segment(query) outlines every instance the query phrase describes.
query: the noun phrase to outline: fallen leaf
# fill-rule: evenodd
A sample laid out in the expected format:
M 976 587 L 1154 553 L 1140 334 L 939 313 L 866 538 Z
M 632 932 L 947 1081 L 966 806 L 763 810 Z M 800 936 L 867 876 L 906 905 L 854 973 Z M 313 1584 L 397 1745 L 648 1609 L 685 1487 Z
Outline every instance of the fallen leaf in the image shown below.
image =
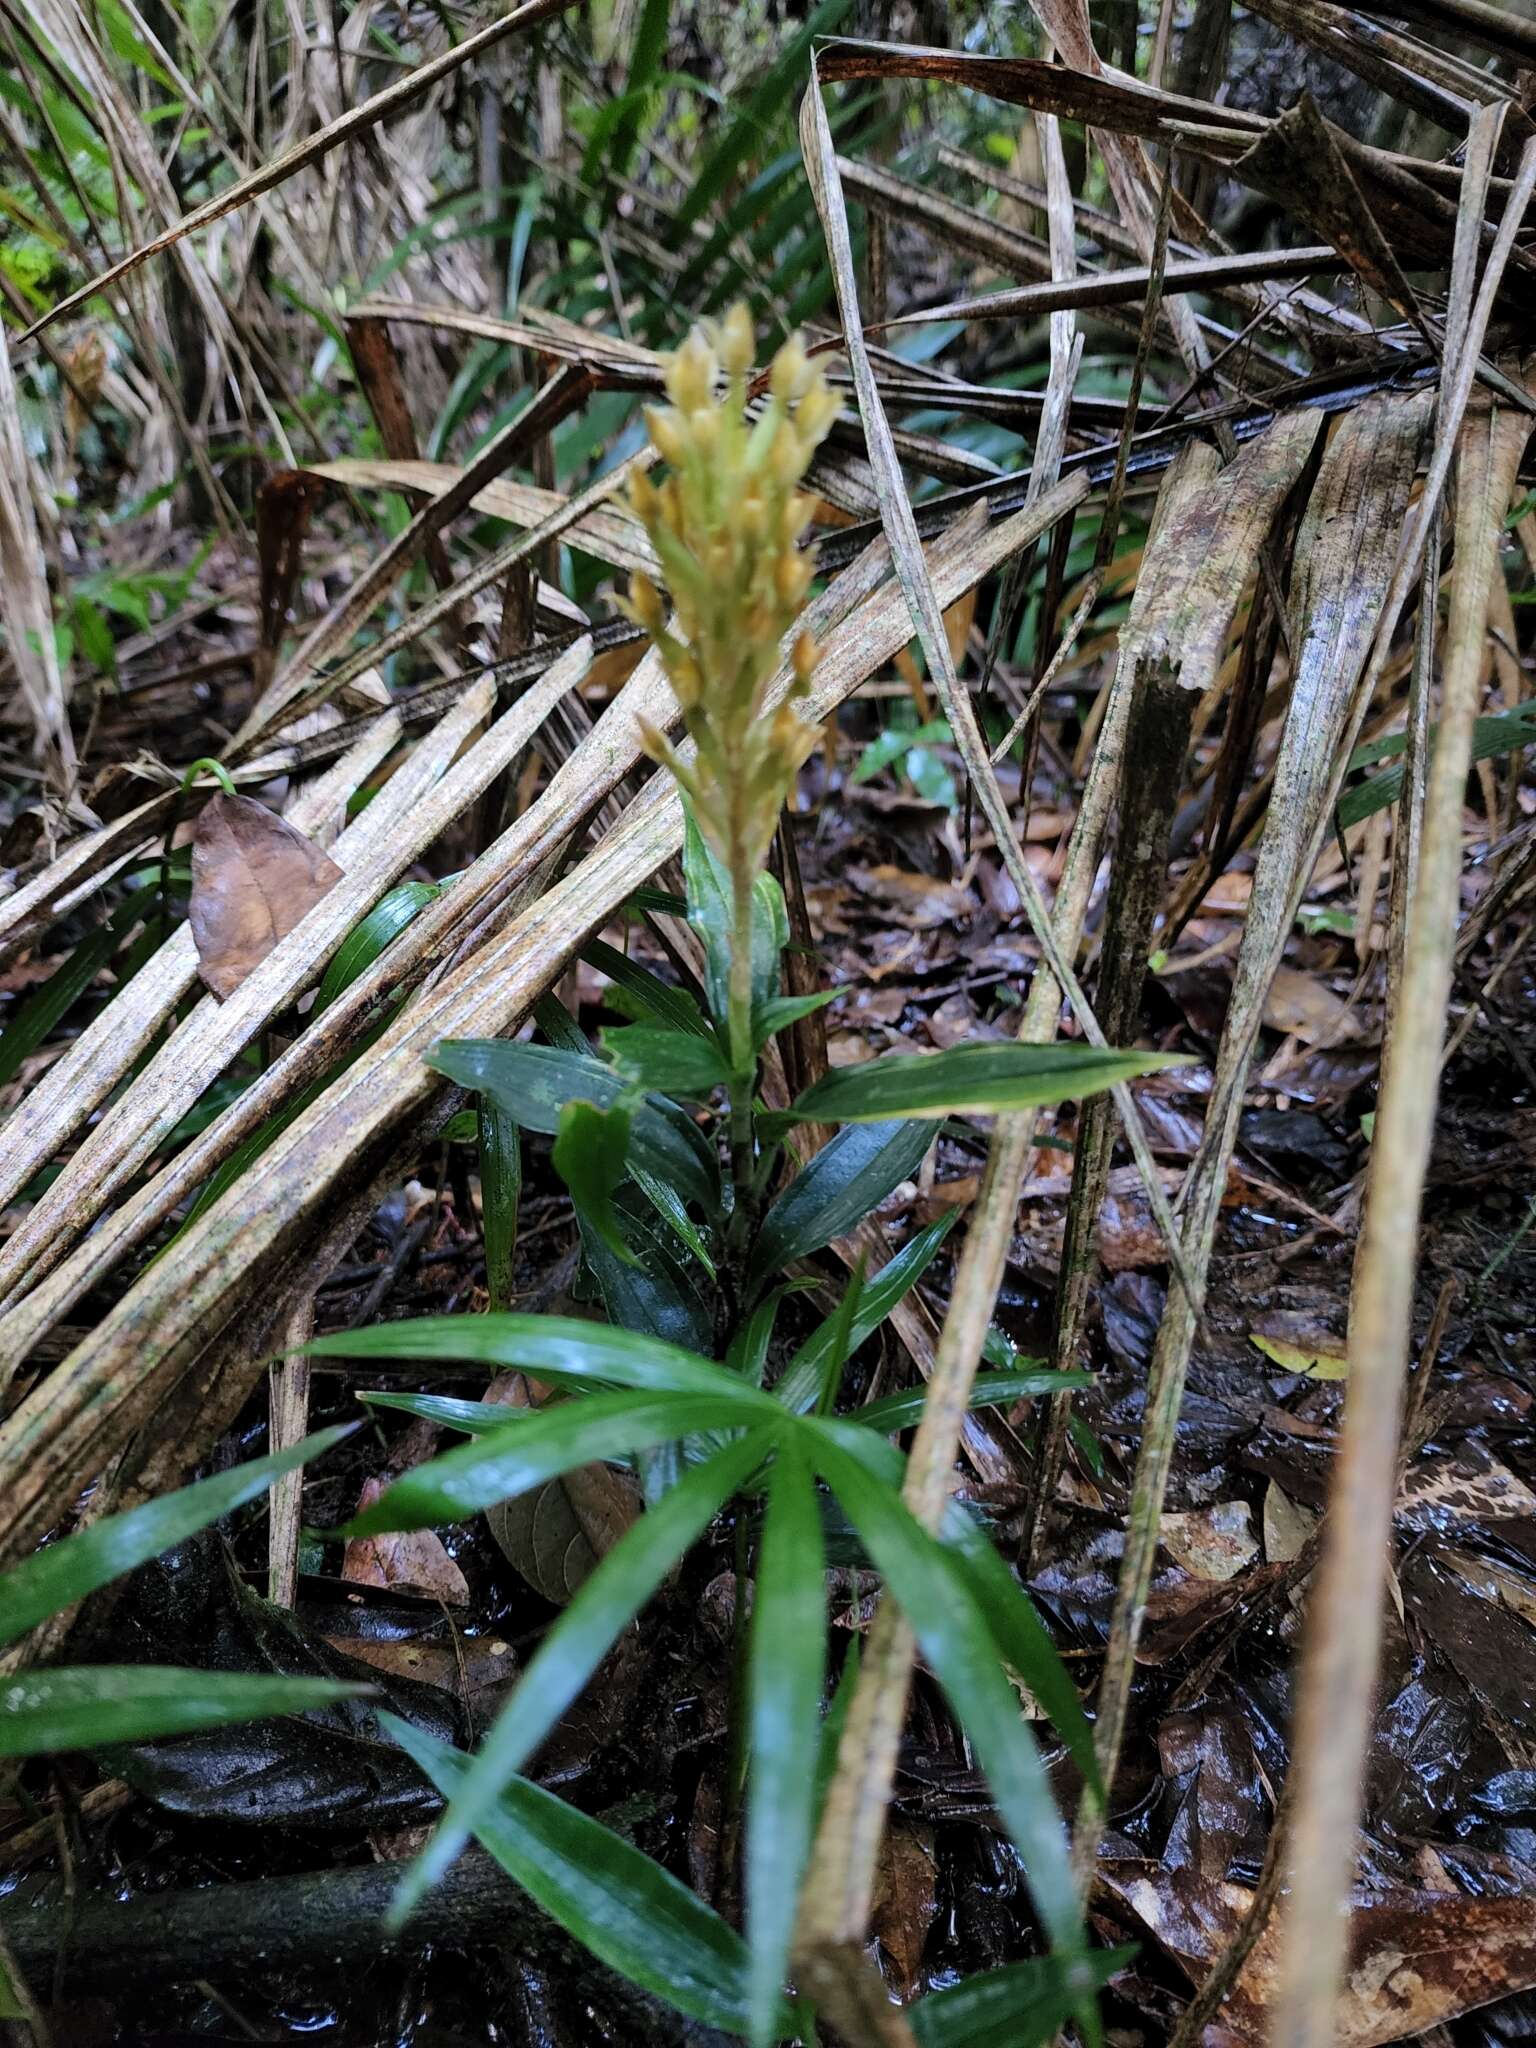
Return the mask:
M 1486 1898 L 1406 1890 L 1356 1897 L 1351 1916 L 1349 1966 L 1332 2033 L 1336 2048 L 1384 2048 L 1536 1984 L 1536 1898 Z M 1099 1878 L 1131 1907 L 1170 1956 L 1197 1982 L 1227 1945 L 1245 1914 L 1253 1893 L 1238 1884 L 1201 1882 L 1186 1872 L 1169 1873 L 1150 1863 L 1101 1863 Z M 1222 2023 L 1238 2041 L 1255 2046 L 1266 2039 L 1277 1985 L 1283 1912 L 1271 1918 L 1222 2010 Z
M 1289 1034 L 1309 1045 L 1324 1045 L 1360 1036 L 1364 1025 L 1346 1001 L 1317 976 L 1293 967 L 1281 966 L 1276 972 L 1264 1004 L 1263 1021 L 1268 1028 Z
M 1536 1520 L 1536 1496 L 1521 1479 L 1475 1444 L 1467 1442 L 1453 1454 L 1419 1462 L 1405 1475 L 1398 1498 L 1397 1521 L 1410 1529 L 1449 1531 L 1465 1523 Z
M 192 839 L 189 917 L 204 983 L 221 1000 L 229 997 L 341 877 L 341 870 L 317 846 L 270 810 L 249 798 L 219 794 L 204 806 Z
M 1259 1546 L 1251 1527 L 1251 1513 L 1247 1501 L 1232 1500 L 1201 1510 L 1163 1515 L 1160 1530 L 1161 1544 L 1174 1561 L 1195 1577 L 1222 1582 L 1232 1579 L 1258 1556 Z
M 394 1532 L 349 1540 L 345 1546 L 341 1574 L 343 1580 L 385 1588 L 406 1589 L 442 1600 L 446 1605 L 467 1606 L 470 1592 L 463 1574 L 433 1530 L 421 1530 L 403 1533 Z M 377 1478 L 366 1481 L 357 1504 L 359 1514 L 374 1504 L 385 1490 Z
M 938 1913 L 937 1870 L 932 1830 L 918 1824 L 897 1821 L 888 1828 L 882 1844 L 871 1914 L 871 1927 L 893 1966 L 894 1987 L 904 2001 L 917 1989 L 926 1937 Z
M 972 892 L 962 884 L 942 880 L 884 863 L 871 866 L 850 866 L 846 876 L 853 890 L 889 921 L 914 930 L 943 925 L 974 914 L 977 904 Z
M 1348 1377 L 1348 1358 L 1335 1349 L 1326 1348 L 1322 1341 L 1298 1344 L 1251 1331 L 1249 1341 L 1284 1371 L 1326 1381 L 1342 1381 Z
M 1292 1562 L 1299 1556 L 1316 1528 L 1319 1517 L 1290 1498 L 1279 1485 L 1271 1481 L 1266 1490 L 1263 1507 L 1263 1526 L 1265 1557 L 1270 1564 Z

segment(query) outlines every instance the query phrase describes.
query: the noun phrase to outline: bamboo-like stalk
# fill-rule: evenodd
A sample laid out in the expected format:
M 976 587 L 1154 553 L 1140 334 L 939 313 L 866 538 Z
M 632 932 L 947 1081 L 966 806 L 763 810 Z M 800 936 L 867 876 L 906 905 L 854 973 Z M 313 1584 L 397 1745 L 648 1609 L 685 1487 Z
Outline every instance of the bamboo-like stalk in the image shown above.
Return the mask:
M 1333 2040 L 1335 1999 L 1344 1964 L 1348 1898 L 1379 1651 L 1405 1367 L 1410 1337 L 1422 1196 L 1432 1137 L 1459 901 L 1464 795 L 1478 701 L 1489 583 L 1499 569 L 1499 539 L 1529 429 L 1529 417 L 1485 400 L 1466 421 L 1458 440 L 1454 554 L 1438 736 L 1429 772 L 1422 843 L 1404 947 L 1401 1000 L 1392 1028 L 1375 1128 L 1363 1233 L 1350 1321 L 1350 1382 L 1319 1574 L 1311 1609 L 1296 1738 L 1297 1801 L 1281 1989 L 1273 2038 L 1277 2048 L 1322 2048 Z M 1528 143 L 1505 225 L 1519 219 L 1536 183 L 1536 148 Z

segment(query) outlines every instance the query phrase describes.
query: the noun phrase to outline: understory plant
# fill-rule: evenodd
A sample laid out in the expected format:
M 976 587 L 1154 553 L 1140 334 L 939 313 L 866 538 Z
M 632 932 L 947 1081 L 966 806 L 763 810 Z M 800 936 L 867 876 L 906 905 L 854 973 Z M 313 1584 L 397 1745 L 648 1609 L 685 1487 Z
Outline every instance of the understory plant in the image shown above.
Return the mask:
M 1093 1994 L 1108 1965 L 1087 1949 L 1062 1823 L 1010 1674 L 1026 1684 L 1091 1782 L 1094 1751 L 1075 1690 L 1026 1594 L 973 1516 L 955 1504 L 936 1539 L 903 1506 L 900 1433 L 920 1415 L 920 1391 L 840 1412 L 845 1362 L 919 1280 L 948 1225 L 924 1229 L 866 1281 L 856 1267 L 840 1302 L 769 1380 L 778 1317 L 811 1257 L 859 1226 L 919 1166 L 944 1117 L 1002 1112 L 1091 1093 L 1166 1062 L 1140 1053 L 985 1042 L 830 1071 L 780 1110 L 762 1100 L 777 1037 L 831 994 L 786 997 L 779 982 L 788 929 L 782 890 L 764 865 L 783 805 L 818 735 L 799 713 L 817 653 L 796 623 L 814 573 L 806 476 L 837 402 L 797 341 L 754 377 L 751 323 L 739 308 L 670 359 L 667 406 L 648 415 L 665 480 L 630 487 L 667 585 L 635 577 L 628 606 L 655 643 L 677 697 L 686 738 L 646 736 L 685 801 L 686 912 L 704 962 L 697 994 L 664 981 L 599 941 L 586 949 L 629 1019 L 594 1045 L 553 1001 L 538 1007 L 541 1041 L 444 1042 L 432 1056 L 441 1073 L 479 1092 L 492 1313 L 408 1321 L 323 1339 L 312 1348 L 326 1357 L 452 1359 L 527 1372 L 560 1397 L 529 1408 L 405 1393 L 364 1398 L 460 1431 L 466 1441 L 400 1477 L 349 1526 L 353 1535 L 424 1528 L 474 1515 L 596 1460 L 637 1468 L 647 1509 L 599 1563 L 549 1630 L 474 1758 L 466 1758 L 396 1719 L 389 1725 L 446 1799 L 444 1819 L 397 1894 L 400 1920 L 473 1835 L 598 1957 L 687 2014 L 763 2045 L 813 2037 L 813 2015 L 786 1987 L 796 1909 L 845 1688 L 828 1689 L 825 1524 L 837 1512 L 904 1611 L 988 1778 L 1001 1820 L 1018 1848 L 1049 1954 L 919 2000 L 909 2018 L 922 2043 L 1043 2040 L 1072 2015 L 1094 2033 Z M 621 1632 L 730 1502 L 755 1541 L 737 1750 L 746 1765 L 741 1867 L 745 1936 L 636 1847 L 523 1775 Z M 579 1224 L 585 1285 L 607 1322 L 506 1310 L 521 1131 L 548 1133 Z M 1024 1364 L 979 1378 L 975 1404 L 1010 1402 L 1068 1382 Z M 817 1150 L 796 1152 L 795 1137 L 817 1126 L 835 1133 Z

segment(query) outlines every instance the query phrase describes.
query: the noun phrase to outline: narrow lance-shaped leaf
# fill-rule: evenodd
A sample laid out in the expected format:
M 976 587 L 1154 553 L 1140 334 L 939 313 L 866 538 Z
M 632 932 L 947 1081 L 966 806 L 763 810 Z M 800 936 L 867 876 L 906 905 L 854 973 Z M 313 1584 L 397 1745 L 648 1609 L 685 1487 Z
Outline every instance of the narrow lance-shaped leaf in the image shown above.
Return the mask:
M 801 1883 L 808 1860 L 815 1821 L 818 1720 L 826 1657 L 824 1546 L 815 1490 L 803 1450 L 793 1437 L 784 1438 L 772 1467 L 754 1585 L 748 1677 L 750 1763 L 745 1850 L 746 1919 L 751 1951 L 751 2038 L 755 2048 L 766 2048 L 778 2036 L 778 2015 Z
M 863 1284 L 849 1333 L 847 1351 L 850 1358 L 894 1309 L 923 1275 L 959 1216 L 952 1210 L 921 1231 Z M 803 1412 L 813 1406 L 823 1380 L 825 1355 L 836 1336 L 838 1321 L 836 1313 L 826 1318 L 794 1355 L 772 1392 L 791 1412 Z
M 646 1021 L 702 1037 L 711 1037 L 710 1028 L 693 994 L 662 981 L 657 975 L 601 939 L 590 940 L 582 947 L 580 957 L 607 976 L 621 995 L 628 998 L 630 1012 Z M 677 903 L 677 909 L 686 914 L 686 905 Z
M 314 1015 L 323 1010 L 370 966 L 417 915 L 443 893 L 439 884 L 408 880 L 389 890 L 340 944 L 323 977 L 314 1004 Z
M 406 1473 L 345 1528 L 350 1537 L 426 1528 L 463 1519 L 586 1463 L 628 1455 L 708 1429 L 737 1427 L 759 1421 L 767 1399 L 739 1386 L 730 1394 L 711 1397 L 671 1394 L 604 1393 L 579 1402 L 559 1403 L 508 1425 L 502 1434 L 464 1444 Z
M 603 1032 L 604 1049 L 620 1076 L 637 1086 L 692 1101 L 702 1101 L 730 1079 L 728 1066 L 713 1038 L 666 1026 L 636 1023 Z
M 563 1107 L 578 1098 L 608 1109 L 626 1089 L 624 1079 L 589 1053 L 568 1048 L 498 1040 L 443 1041 L 432 1049 L 427 1064 L 461 1085 L 487 1094 L 522 1128 L 553 1136 L 558 1132 Z M 681 1110 L 671 1118 L 654 1102 L 644 1102 L 635 1110 L 630 1143 L 631 1157 L 708 1214 L 718 1202 L 718 1170 L 706 1142 Z
M 0 1577 L 0 1642 L 13 1640 L 44 1619 L 71 1606 L 111 1580 L 131 1570 L 265 1492 L 277 1477 L 306 1463 L 349 1434 L 355 1425 L 343 1425 L 315 1433 L 286 1451 L 251 1462 L 103 1520 L 41 1550 Z
M 1092 1385 L 1092 1375 L 1078 1372 L 1061 1372 L 1042 1366 L 977 1375 L 966 1404 L 971 1411 Z M 848 1419 L 887 1434 L 913 1426 L 921 1418 L 926 1392 L 920 1387 L 884 1397 L 852 1411 Z
M 717 1363 L 643 1333 L 576 1317 L 504 1312 L 472 1317 L 453 1315 L 406 1320 L 317 1338 L 308 1348 L 310 1355 L 321 1357 L 419 1360 L 444 1359 L 526 1371 L 557 1384 L 582 1384 L 651 1391 L 730 1395 L 739 1383 Z
M 515 1773 L 507 1777 L 498 1799 L 482 1813 L 475 1833 L 497 1862 L 543 1909 L 602 1962 L 683 2013 L 717 2029 L 738 2034 L 746 2024 L 746 1951 L 739 1935 L 699 1897 L 615 1831 Z M 472 1768 L 471 1759 L 392 1714 L 380 1720 L 450 1803 L 462 1790 Z M 786 2032 L 787 2015 L 775 2015 Z
M 414 1904 L 451 1863 L 494 1807 L 507 1780 L 537 1751 L 630 1620 L 650 1598 L 673 1565 L 705 1529 L 723 1503 L 746 1481 L 772 1446 L 772 1432 L 758 1428 L 686 1473 L 599 1563 L 550 1630 L 503 1707 L 428 1846 L 402 1883 L 390 1916 L 394 1925 L 402 1925 Z
M 22 1757 L 174 1735 L 234 1722 L 304 1711 L 369 1692 L 371 1688 L 334 1681 L 140 1665 L 68 1667 L 25 1671 L 0 1681 L 0 1757 Z
M 854 1438 L 874 1439 L 842 1422 L 802 1423 L 819 1437 L 811 1455 L 851 1518 L 972 1742 L 1005 1825 L 1019 1850 L 1035 1907 L 1055 1946 L 1076 1952 L 1083 1945 L 1080 1912 L 1066 1835 L 1038 1750 L 1002 1669 L 992 1630 L 959 1563 L 910 1514 L 895 1489 L 872 1475 Z
M 514 1291 L 517 1224 L 522 1181 L 521 1135 L 516 1124 L 490 1097 L 481 1096 L 477 1122 L 487 1292 L 492 1313 L 507 1311 Z
M 924 1121 L 897 1123 L 855 1124 L 841 1131 L 811 1159 L 767 1211 L 752 1255 L 749 1277 L 759 1284 L 782 1271 L 788 1264 L 849 1231 L 917 1169 L 933 1138 L 932 1128 Z
M 982 1973 L 927 1995 L 908 2008 L 906 2018 L 921 2048 L 1038 2048 L 1055 2039 L 1066 2022 L 1136 1955 L 1135 1948 L 1126 1947 L 1071 1957 L 1043 1956 Z
M 865 1122 L 896 1117 L 937 1118 L 952 1114 L 1008 1113 L 1099 1093 L 1142 1074 L 1191 1063 L 1188 1056 L 1099 1049 L 1089 1045 L 1038 1045 L 1010 1041 L 964 1044 L 934 1054 L 894 1054 L 829 1072 L 796 1100 L 793 1111 L 804 1121 Z

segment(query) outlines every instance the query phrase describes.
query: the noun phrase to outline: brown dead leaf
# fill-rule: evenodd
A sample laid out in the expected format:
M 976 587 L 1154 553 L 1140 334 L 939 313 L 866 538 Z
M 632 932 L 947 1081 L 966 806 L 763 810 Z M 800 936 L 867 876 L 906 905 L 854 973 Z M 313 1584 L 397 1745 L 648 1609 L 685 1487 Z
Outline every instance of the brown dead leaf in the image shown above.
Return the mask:
M 1341 996 L 1316 975 L 1283 964 L 1276 972 L 1264 1005 L 1263 1021 L 1270 1029 L 1282 1031 L 1309 1045 L 1320 1046 L 1358 1037 L 1363 1029 L 1362 1022 Z
M 1229 1581 L 1256 1559 L 1259 1547 L 1251 1529 L 1251 1512 L 1247 1501 L 1237 1499 L 1190 1512 L 1164 1514 L 1160 1528 L 1161 1544 L 1178 1565 L 1199 1579 Z
M 939 1909 L 936 1862 L 932 1830 L 922 1825 L 898 1820 L 890 1826 L 883 1841 L 871 1914 L 871 1927 L 892 1964 L 894 1985 L 904 2002 L 917 1990 L 926 1938 Z
M 975 913 L 978 904 L 972 892 L 962 883 L 948 882 L 920 873 L 900 869 L 886 862 L 869 866 L 851 866 L 846 875 L 853 890 L 885 920 L 915 930 L 950 924 Z
M 1336 2048 L 1385 2048 L 1385 2043 L 1414 2038 L 1469 2011 L 1536 1984 L 1536 1898 L 1474 1898 L 1455 1893 L 1401 1891 L 1357 1898 L 1351 1915 L 1349 1972 L 1335 2019 Z M 1100 1879 L 1131 1907 L 1163 1947 L 1197 1982 L 1230 1941 L 1253 1895 L 1237 1884 L 1202 1882 L 1151 1863 L 1101 1864 Z M 1282 1914 L 1272 1917 L 1222 2010 L 1221 2022 L 1239 2042 L 1257 2044 L 1266 2039 L 1276 1986 Z
M 317 846 L 267 808 L 249 798 L 219 794 L 202 809 L 192 840 L 192 880 L 189 915 L 203 982 L 221 1000 L 228 998 L 341 877 L 341 870 Z
M 462 1573 L 434 1531 L 422 1530 L 403 1533 L 393 1532 L 348 1540 L 345 1548 L 341 1574 L 343 1580 L 385 1588 L 405 1589 L 439 1599 L 448 1605 L 467 1606 L 470 1592 Z M 359 1514 L 379 1500 L 384 1489 L 380 1480 L 370 1478 L 363 1486 L 357 1510 Z
M 1536 1520 L 1536 1494 L 1506 1466 L 1491 1458 L 1480 1446 L 1470 1442 L 1458 1448 L 1455 1454 L 1422 1461 L 1409 1470 L 1400 1489 L 1397 1511 L 1398 1522 L 1412 1529 L 1449 1531 L 1467 1523 Z

